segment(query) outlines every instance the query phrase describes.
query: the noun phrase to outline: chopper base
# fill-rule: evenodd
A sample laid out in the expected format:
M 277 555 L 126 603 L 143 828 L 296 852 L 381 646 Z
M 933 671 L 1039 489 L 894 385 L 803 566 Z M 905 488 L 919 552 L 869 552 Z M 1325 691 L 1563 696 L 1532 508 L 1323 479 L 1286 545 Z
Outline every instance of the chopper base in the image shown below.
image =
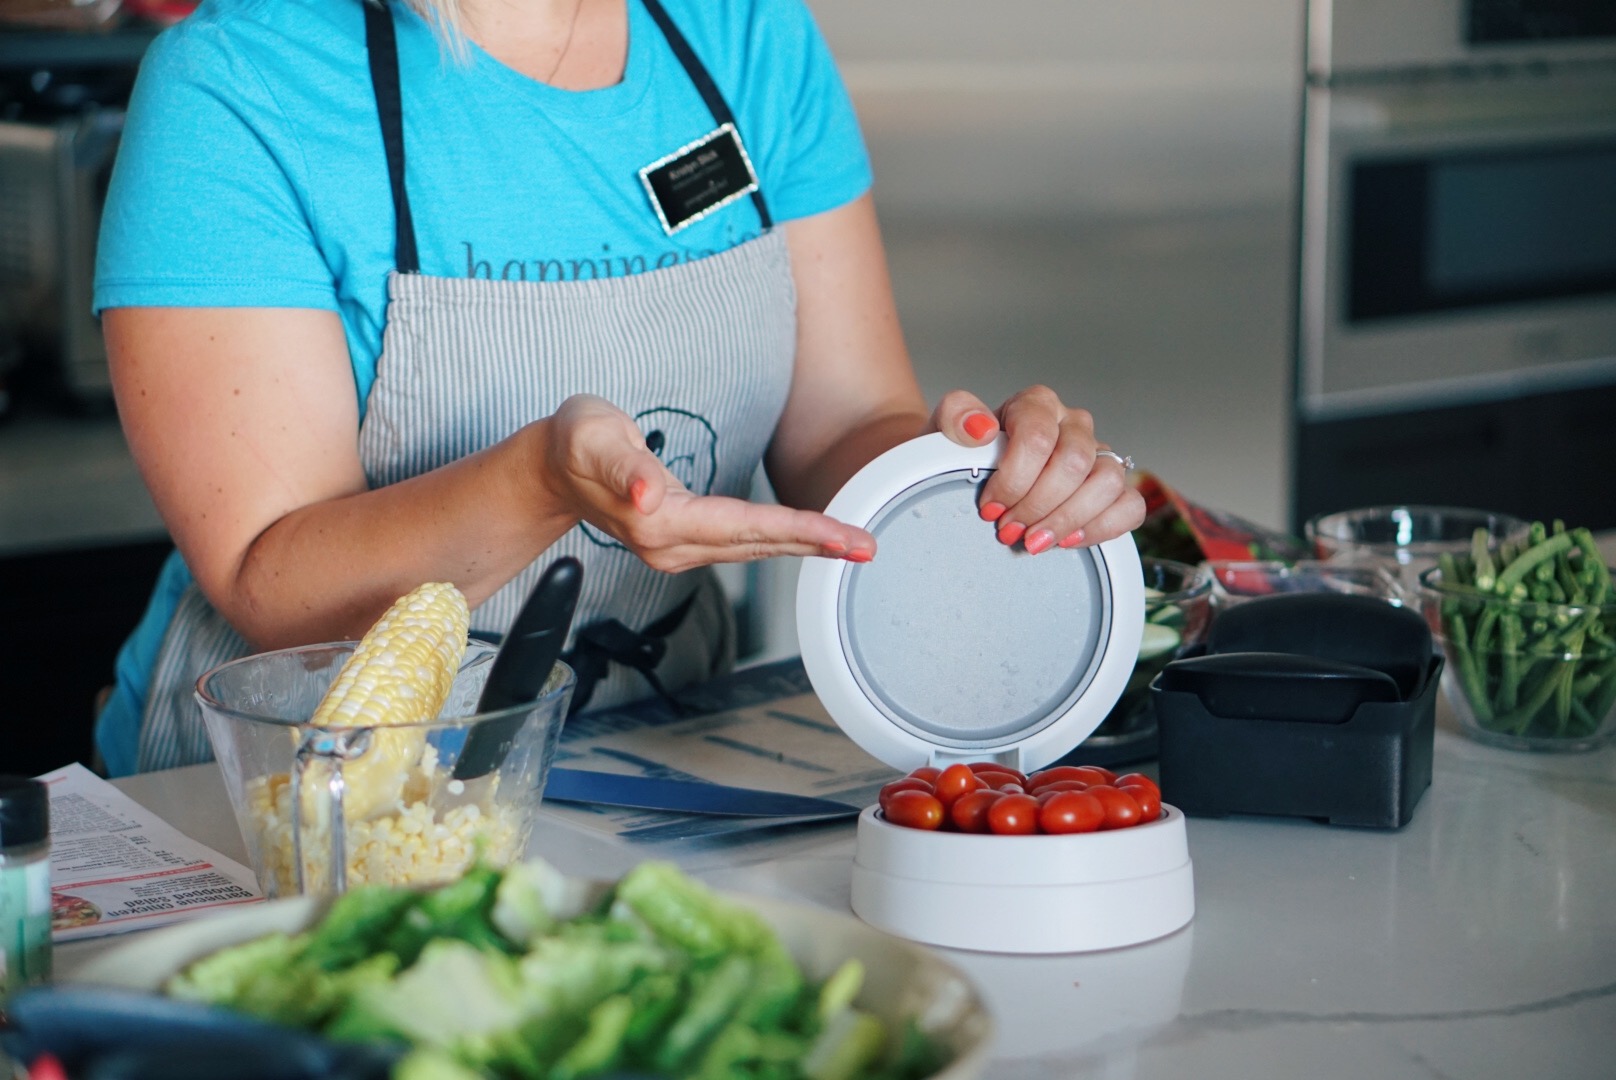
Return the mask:
M 1073 953 L 1116 948 L 1161 938 L 1190 923 L 1194 913 L 1193 875 L 1182 812 L 1164 804 L 1162 817 L 1151 823 L 1113 831 L 1063 835 L 1009 836 L 926 831 L 890 824 L 871 806 L 859 816 L 852 880 L 852 909 L 864 922 L 895 935 L 928 944 L 969 950 L 1011 953 Z

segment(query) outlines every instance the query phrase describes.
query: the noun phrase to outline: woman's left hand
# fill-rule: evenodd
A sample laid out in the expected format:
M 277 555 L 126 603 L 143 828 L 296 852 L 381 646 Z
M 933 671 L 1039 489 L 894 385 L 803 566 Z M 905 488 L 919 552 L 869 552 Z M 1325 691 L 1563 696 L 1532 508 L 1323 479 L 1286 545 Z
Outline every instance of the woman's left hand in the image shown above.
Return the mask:
M 1019 542 L 1034 556 L 1053 547 L 1067 548 L 1097 544 L 1129 532 L 1144 521 L 1144 500 L 1126 481 L 1126 471 L 1120 462 L 1096 453 L 1109 447 L 1095 439 L 1093 417 L 1084 409 L 1066 407 L 1049 387 L 1035 386 L 1014 394 L 995 412 L 971 393 L 955 390 L 944 396 L 932 415 L 932 426 L 964 446 L 982 446 L 994 439 L 1002 428 L 1010 440 L 997 469 L 978 494 L 979 516 L 995 525 L 999 541 L 1007 545 Z

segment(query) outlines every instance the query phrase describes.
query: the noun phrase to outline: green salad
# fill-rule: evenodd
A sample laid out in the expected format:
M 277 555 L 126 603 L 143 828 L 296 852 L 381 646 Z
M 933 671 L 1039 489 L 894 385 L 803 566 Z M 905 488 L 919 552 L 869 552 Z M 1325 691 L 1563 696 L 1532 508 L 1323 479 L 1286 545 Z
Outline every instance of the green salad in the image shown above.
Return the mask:
M 852 958 L 821 983 L 811 982 L 760 915 L 718 895 L 665 862 L 644 862 L 579 914 L 581 884 L 534 860 L 501 871 L 481 866 L 431 892 L 368 884 L 340 896 L 320 921 L 303 932 L 270 934 L 204 957 L 171 978 L 164 990 L 173 997 L 229 1007 L 275 1022 L 312 1029 L 338 1040 L 388 1040 L 402 1047 L 393 1080 L 564 1080 L 606 1073 L 667 1077 L 832 1080 L 910 1080 L 937 1072 L 950 1054 L 910 1022 L 899 1031 L 854 1003 L 865 972 Z

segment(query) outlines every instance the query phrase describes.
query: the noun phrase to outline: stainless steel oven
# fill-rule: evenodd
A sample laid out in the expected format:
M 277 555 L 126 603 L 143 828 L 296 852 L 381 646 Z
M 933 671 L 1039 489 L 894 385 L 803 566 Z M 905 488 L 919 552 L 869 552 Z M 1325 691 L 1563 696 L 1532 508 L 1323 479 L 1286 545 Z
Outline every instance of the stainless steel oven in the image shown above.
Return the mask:
M 20 344 L 23 372 L 39 387 L 80 406 L 109 407 L 110 385 L 100 324 L 90 313 L 95 251 L 103 201 L 123 126 L 123 111 L 139 62 L 155 31 L 137 26 L 97 33 L 0 28 L 0 340 Z
M 1616 481 L 1604 492 L 1546 480 L 1543 472 L 1616 457 L 1616 131 L 1616 5 L 1606 0 L 1312 0 L 1309 6 L 1300 191 L 1292 518 L 1298 523 L 1315 512 L 1382 501 L 1464 502 L 1517 512 L 1616 525 Z

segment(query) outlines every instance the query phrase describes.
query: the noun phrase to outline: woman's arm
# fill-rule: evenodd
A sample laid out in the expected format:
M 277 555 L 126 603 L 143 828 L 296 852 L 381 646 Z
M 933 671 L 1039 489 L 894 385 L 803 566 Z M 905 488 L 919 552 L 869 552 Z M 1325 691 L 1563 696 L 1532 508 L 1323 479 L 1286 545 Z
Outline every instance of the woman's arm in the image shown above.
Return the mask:
M 358 417 L 345 337 L 335 313 L 306 309 L 123 308 L 106 311 L 104 323 L 114 388 L 127 439 L 168 529 L 205 594 L 243 635 L 260 648 L 359 636 L 394 599 L 425 580 L 454 580 L 474 606 L 494 592 L 576 522 L 576 515 L 535 482 L 533 437 L 527 432 L 431 473 L 375 491 L 369 491 L 357 449 Z
M 790 397 L 765 461 L 776 494 L 786 503 L 819 510 L 860 467 L 890 447 L 927 431 L 943 431 L 962 445 L 983 445 L 1004 429 L 1010 442 L 997 470 L 982 489 L 979 504 L 983 519 L 995 522 L 1002 543 L 1022 542 L 1033 555 L 1052 547 L 1096 543 L 1124 534 L 1143 521 L 1143 499 L 1126 484 L 1123 469 L 1109 459 L 1098 458 L 1092 418 L 1085 410 L 1066 407 L 1050 389 L 1036 386 L 1015 394 L 995 412 L 966 391 L 946 394 L 929 417 L 900 330 L 872 199 L 868 193 L 845 206 L 785 225 L 798 297 L 798 352 Z
M 811 512 L 689 494 L 647 448 L 633 420 L 602 399 L 580 396 L 480 453 L 393 485 L 369 491 L 357 451 L 358 416 L 346 341 L 336 314 L 313 309 L 115 308 L 103 314 L 115 394 L 130 447 L 169 530 L 206 597 L 257 648 L 359 637 L 392 601 L 423 581 L 453 581 L 474 607 L 495 592 L 582 518 L 609 532 L 658 569 L 673 571 L 713 562 L 781 555 L 837 554 L 874 547 L 868 534 Z

